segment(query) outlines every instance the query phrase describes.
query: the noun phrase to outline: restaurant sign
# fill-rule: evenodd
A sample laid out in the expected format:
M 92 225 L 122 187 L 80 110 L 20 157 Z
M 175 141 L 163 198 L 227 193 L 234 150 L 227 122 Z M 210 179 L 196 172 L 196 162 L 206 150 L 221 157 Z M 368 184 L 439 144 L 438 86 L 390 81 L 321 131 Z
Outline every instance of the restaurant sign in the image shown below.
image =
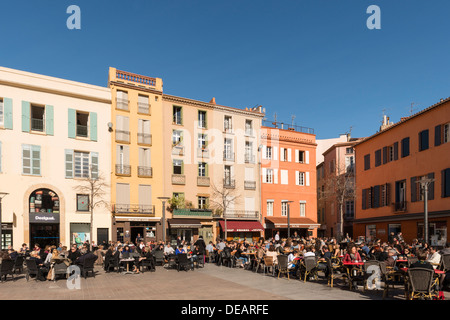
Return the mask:
M 36 223 L 53 224 L 58 223 L 60 222 L 60 218 L 59 213 L 35 213 L 31 212 L 29 222 L 32 223 Z

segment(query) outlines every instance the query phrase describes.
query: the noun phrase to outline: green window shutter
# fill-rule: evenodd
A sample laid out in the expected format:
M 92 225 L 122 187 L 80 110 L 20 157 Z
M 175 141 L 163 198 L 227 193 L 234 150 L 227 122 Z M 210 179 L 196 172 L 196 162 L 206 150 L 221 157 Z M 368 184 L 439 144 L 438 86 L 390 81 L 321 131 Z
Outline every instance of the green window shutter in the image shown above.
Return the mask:
M 74 109 L 68 109 L 68 137 L 71 138 L 75 138 L 76 136 L 76 110 Z
M 22 145 L 22 174 L 26 174 L 27 175 L 31 174 L 31 146 L 29 145 Z
M 181 166 L 181 174 L 184 174 L 184 161 L 182 161 Z
M 25 132 L 30 132 L 30 102 L 22 101 L 22 131 Z
M 92 152 L 91 155 L 91 178 L 94 179 L 98 179 L 99 172 L 98 169 L 98 162 L 99 154 L 96 152 Z
M 12 99 L 8 98 L 4 98 L 3 100 L 4 112 L 4 128 L 7 129 L 13 129 L 13 112 Z
M 73 178 L 73 171 L 74 155 L 74 151 L 72 150 L 66 149 L 65 152 L 65 178 Z
M 90 130 L 90 140 L 95 141 L 97 141 L 97 114 L 96 112 L 92 112 L 89 114 Z
M 206 177 L 209 177 L 209 166 L 207 162 L 205 165 L 205 171 Z
M 42 147 L 33 145 L 32 147 L 31 145 L 32 163 L 32 167 L 31 165 L 33 175 L 41 175 L 41 148 Z
M 48 135 L 54 135 L 54 107 L 51 105 L 46 105 L 45 108 L 45 116 L 46 122 L 45 127 L 47 136 Z

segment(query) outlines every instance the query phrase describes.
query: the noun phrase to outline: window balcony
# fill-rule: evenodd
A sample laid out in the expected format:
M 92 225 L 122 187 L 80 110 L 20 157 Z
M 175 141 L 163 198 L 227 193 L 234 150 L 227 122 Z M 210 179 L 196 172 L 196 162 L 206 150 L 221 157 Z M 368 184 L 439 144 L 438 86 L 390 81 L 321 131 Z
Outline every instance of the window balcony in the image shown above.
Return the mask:
M 146 103 L 138 102 L 138 113 L 148 115 L 152 114 L 150 112 L 150 104 Z
M 210 177 L 198 176 L 197 179 L 197 186 L 204 186 L 209 187 L 210 185 Z
M 138 140 L 138 144 L 152 145 L 152 135 L 147 133 L 139 133 L 137 134 Z
M 87 138 L 88 136 L 88 127 L 84 125 L 77 125 L 76 130 L 76 136 L 78 137 L 82 137 Z
M 116 109 L 127 111 L 129 110 L 129 100 L 126 99 L 116 98 Z
M 256 190 L 256 181 L 244 181 L 244 189 L 247 190 Z
M 394 205 L 394 212 L 406 212 L 407 210 L 407 203 L 406 201 L 402 201 L 400 202 L 396 202 L 392 205 Z
M 209 150 L 205 148 L 198 148 L 197 151 L 197 156 L 200 158 L 209 158 Z
M 223 218 L 232 219 L 255 220 L 260 220 L 260 216 L 258 211 L 242 210 L 227 209 L 223 215 Z
M 149 205 L 129 204 L 113 204 L 112 209 L 112 213 L 115 214 L 134 214 L 141 215 L 139 214 L 146 215 L 155 216 L 155 209 L 153 205 Z
M 212 210 L 206 209 L 174 209 L 173 213 L 173 217 L 192 217 L 211 218 L 212 216 Z
M 130 141 L 130 133 L 129 131 L 117 130 L 116 130 L 115 134 L 116 142 L 120 142 L 129 143 Z
M 185 185 L 186 183 L 186 179 L 185 175 L 181 174 L 172 174 L 172 184 L 177 185 Z
M 235 188 L 235 180 L 233 179 L 225 178 L 223 181 L 223 186 L 224 188 L 233 189 Z
M 115 171 L 116 175 L 129 176 L 131 176 L 131 167 L 130 165 L 116 164 L 115 169 Z
M 138 166 L 138 177 L 151 178 L 153 174 L 152 169 L 152 167 L 144 166 Z
M 255 163 L 255 155 L 249 154 L 246 153 L 245 156 L 245 163 Z
M 235 157 L 234 153 L 230 151 L 224 151 L 223 156 L 223 160 L 226 161 L 234 161 Z
M 44 120 L 42 119 L 31 118 L 31 131 L 36 131 L 43 132 L 44 130 Z
M 172 148 L 172 155 L 183 156 L 184 154 L 184 146 L 178 145 L 174 145 Z

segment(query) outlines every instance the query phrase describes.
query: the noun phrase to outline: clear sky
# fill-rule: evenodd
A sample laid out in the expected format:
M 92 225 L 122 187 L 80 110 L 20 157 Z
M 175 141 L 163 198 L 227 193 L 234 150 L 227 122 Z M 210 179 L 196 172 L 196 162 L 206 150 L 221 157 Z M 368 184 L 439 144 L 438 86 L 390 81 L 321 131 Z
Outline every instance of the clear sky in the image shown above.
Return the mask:
M 106 86 L 109 66 L 128 71 L 163 79 L 165 93 L 208 102 L 214 96 L 218 104 L 242 108 L 262 105 L 266 110 L 266 118 L 271 121 L 276 112 L 279 121 L 289 122 L 294 114 L 296 124 L 314 128 L 318 139 L 335 137 L 352 129 L 352 137 L 369 136 L 378 130 L 384 109 L 393 122 L 410 114 L 411 103 L 416 112 L 450 96 L 450 0 L 419 1 L 369 0 L 282 0 L 275 1 L 227 0 L 22 0 L 18 1 L 2 1 L 0 5 L 1 66 L 99 85 Z M 81 30 L 70 30 L 66 27 L 67 7 L 73 4 L 81 7 Z M 381 10 L 381 30 L 369 30 L 365 24 L 370 15 L 365 12 L 370 5 L 378 5 Z

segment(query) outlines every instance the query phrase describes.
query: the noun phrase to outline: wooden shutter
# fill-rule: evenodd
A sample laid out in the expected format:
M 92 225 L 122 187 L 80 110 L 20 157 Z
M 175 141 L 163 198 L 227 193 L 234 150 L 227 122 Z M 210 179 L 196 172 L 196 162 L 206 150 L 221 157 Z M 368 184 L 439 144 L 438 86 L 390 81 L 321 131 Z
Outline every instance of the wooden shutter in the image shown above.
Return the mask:
M 91 141 L 97 141 L 97 113 L 95 112 L 90 112 L 89 117 L 90 128 L 90 132 L 89 136 Z
M 367 189 L 363 189 L 362 192 L 362 209 L 365 210 L 367 209 L 367 203 L 366 205 L 367 197 Z
M 376 151 L 375 152 L 375 167 L 377 167 L 381 165 L 381 149 L 380 149 Z
M 272 159 L 277 161 L 278 159 L 278 147 L 274 146 L 272 148 Z
M 22 101 L 22 131 L 25 132 L 30 132 L 30 102 L 24 101 Z
M 0 172 L 2 172 L 2 160 L 1 162 L 2 158 L 2 144 L 0 140 Z
M 12 99 L 8 98 L 4 98 L 3 100 L 4 116 L 4 128 L 7 129 L 13 129 L 13 110 Z
M 73 173 L 74 155 L 74 151 L 72 150 L 66 149 L 65 152 L 65 178 L 73 178 Z
M 288 150 L 288 157 L 287 161 L 292 162 L 292 149 L 288 148 L 290 149 L 286 149 Z
M 416 202 L 417 200 L 417 182 L 416 184 L 417 177 L 412 177 L 411 180 L 411 202 Z
M 309 151 L 305 151 L 305 163 L 308 164 L 309 164 Z
M 45 130 L 47 135 L 54 135 L 54 107 L 51 105 L 46 105 L 45 108 Z
M 439 146 L 441 143 L 441 125 L 437 125 L 439 126 L 435 126 L 435 146 Z
M 391 202 L 390 196 L 391 190 L 390 185 L 391 184 L 387 183 L 385 185 L 385 204 L 383 205 L 388 206 L 392 203 Z
M 68 137 L 71 138 L 75 138 L 76 136 L 76 110 L 74 109 L 68 109 Z
M 387 147 L 383 147 L 383 164 L 386 164 L 387 162 L 388 156 L 387 152 L 388 148 Z
M 401 156 L 402 158 L 405 157 L 409 156 L 409 137 L 402 139 L 402 145 Z
M 99 154 L 96 152 L 91 152 L 91 178 L 94 179 L 98 179 L 99 171 Z
M 28 175 L 32 173 L 31 166 L 32 157 L 31 152 L 31 146 L 29 145 L 22 145 L 22 174 L 28 174 Z
M 394 160 L 398 160 L 398 146 L 399 146 L 398 142 L 395 142 L 394 145 Z
M 32 156 L 31 162 L 32 160 L 31 164 L 32 174 L 35 175 L 41 175 L 41 147 L 39 146 L 34 145 L 32 146 L 31 147 L 31 158 Z
M 274 168 L 276 169 L 273 169 L 273 183 L 278 184 L 278 169 Z

